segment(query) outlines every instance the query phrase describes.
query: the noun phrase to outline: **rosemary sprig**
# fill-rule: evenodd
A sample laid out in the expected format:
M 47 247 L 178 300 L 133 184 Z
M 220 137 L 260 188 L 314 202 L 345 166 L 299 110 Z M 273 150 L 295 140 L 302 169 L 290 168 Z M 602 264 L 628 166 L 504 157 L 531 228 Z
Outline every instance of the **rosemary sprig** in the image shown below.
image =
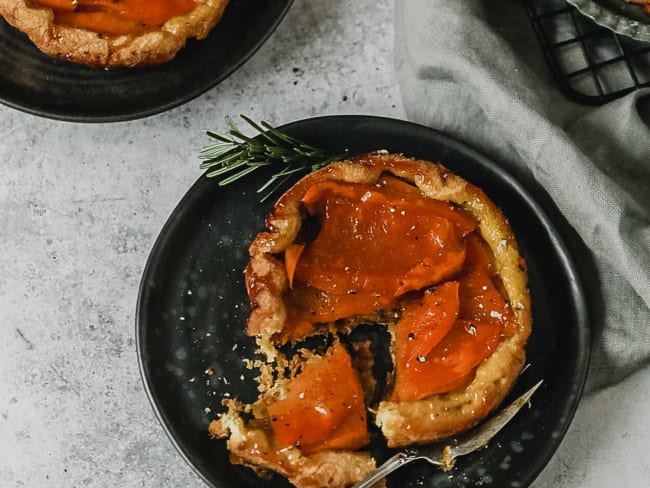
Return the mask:
M 203 147 L 198 157 L 203 161 L 199 167 L 204 170 L 210 169 L 206 176 L 212 178 L 220 178 L 218 185 L 224 186 L 236 181 L 263 167 L 277 165 L 278 169 L 257 191 L 257 193 L 267 192 L 261 200 L 263 202 L 281 186 L 291 175 L 313 171 L 345 157 L 345 153 L 332 153 L 305 143 L 286 134 L 263 121 L 259 125 L 246 116 L 240 115 L 259 134 L 255 137 L 248 137 L 241 132 L 230 116 L 225 118 L 228 130 L 226 135 L 206 130 L 207 135 L 218 142 Z

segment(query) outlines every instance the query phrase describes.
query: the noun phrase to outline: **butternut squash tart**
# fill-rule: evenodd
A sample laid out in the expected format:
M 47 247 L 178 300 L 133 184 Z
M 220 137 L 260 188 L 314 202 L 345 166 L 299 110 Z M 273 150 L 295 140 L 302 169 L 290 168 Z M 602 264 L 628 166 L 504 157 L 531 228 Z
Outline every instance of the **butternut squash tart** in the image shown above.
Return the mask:
M 268 364 L 278 363 L 277 372 L 260 375 L 261 397 L 255 406 L 229 405 L 229 410 L 210 425 L 214 437 L 227 437 L 233 461 L 285 474 L 295 486 L 350 486 L 375 465 L 366 447 L 365 416 L 370 416 L 391 448 L 448 438 L 475 425 L 496 408 L 512 387 L 525 363 L 525 345 L 531 331 L 532 319 L 525 264 L 506 218 L 481 190 L 439 164 L 393 154 L 375 153 L 335 163 L 306 176 L 280 197 L 266 221 L 266 229 L 253 239 L 245 278 L 252 307 L 246 333 L 257 338 Z M 275 346 L 298 342 L 316 334 L 344 335 L 360 323 L 376 322 L 390 331 L 393 372 L 378 404 L 368 392 L 368 367 L 361 371 L 338 340 L 324 355 L 298 359 L 293 369 Z M 338 478 L 321 479 L 315 466 L 326 453 L 338 462 Z M 270 457 L 251 454 L 249 438 L 260 433 L 260 425 Z M 290 461 L 275 456 L 288 451 L 293 453 L 300 473 L 312 473 L 306 479 L 287 472 Z M 242 410 L 253 416 L 251 421 L 243 421 Z
M 146 0 L 3 0 L 0 4 L 0 13 L 11 25 L 24 32 L 39 49 L 50 56 L 86 65 L 105 68 L 157 64 L 171 60 L 185 44 L 188 38 L 204 39 L 220 19 L 229 0 L 171 0 L 164 2 L 154 2 Z

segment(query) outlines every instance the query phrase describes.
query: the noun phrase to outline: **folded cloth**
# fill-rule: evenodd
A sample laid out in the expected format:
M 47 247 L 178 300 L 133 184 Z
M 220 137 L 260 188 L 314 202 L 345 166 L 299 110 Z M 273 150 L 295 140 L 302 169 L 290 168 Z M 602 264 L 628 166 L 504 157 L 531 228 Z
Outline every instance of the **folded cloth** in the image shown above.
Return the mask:
M 597 108 L 578 105 L 562 95 L 552 80 L 522 3 L 515 0 L 488 1 L 470 0 L 398 0 L 396 9 L 395 44 L 396 67 L 405 109 L 409 119 L 438 129 L 468 143 L 501 164 L 519 179 L 542 188 L 588 250 L 577 256 L 589 303 L 592 338 L 591 364 L 586 386 L 588 390 L 615 383 L 649 362 L 650 352 L 650 91 L 640 91 Z

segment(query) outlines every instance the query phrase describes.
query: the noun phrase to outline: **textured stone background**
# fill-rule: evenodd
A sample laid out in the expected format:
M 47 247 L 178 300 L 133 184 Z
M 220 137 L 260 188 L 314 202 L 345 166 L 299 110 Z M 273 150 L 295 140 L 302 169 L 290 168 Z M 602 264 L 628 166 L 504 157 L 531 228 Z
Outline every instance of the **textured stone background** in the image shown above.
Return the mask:
M 156 420 L 141 386 L 134 345 L 134 314 L 139 279 L 153 241 L 173 207 L 199 175 L 196 153 L 206 141 L 203 128 L 224 129 L 223 116 L 242 113 L 279 124 L 315 115 L 357 113 L 404 117 L 392 65 L 392 2 L 298 0 L 277 31 L 246 65 L 216 88 L 188 104 L 158 116 L 127 123 L 88 125 L 54 122 L 0 107 L 0 487 L 199 487 L 204 486 L 175 451 Z M 535 484 L 535 488 L 647 486 L 650 470 L 647 452 L 650 422 L 644 413 L 650 399 L 650 371 L 629 378 L 624 384 L 585 399 L 564 444 Z

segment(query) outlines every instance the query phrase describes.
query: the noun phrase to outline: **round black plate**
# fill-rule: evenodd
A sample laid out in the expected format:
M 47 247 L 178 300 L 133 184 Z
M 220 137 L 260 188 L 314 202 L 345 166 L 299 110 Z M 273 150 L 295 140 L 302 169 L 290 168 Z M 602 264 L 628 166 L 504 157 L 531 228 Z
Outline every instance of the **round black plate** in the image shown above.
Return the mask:
M 241 65 L 257 50 L 273 31 L 290 7 L 292 0 L 231 0 L 222 18 L 205 40 L 199 41 L 191 39 L 172 61 L 158 66 L 103 70 L 53 59 L 41 53 L 23 33 L 11 27 L 0 16 L 0 101 L 7 105 L 33 114 L 56 119 L 80 122 L 107 122 L 128 120 L 151 115 L 167 110 L 186 102 L 208 90 L 227 77 Z
M 267 175 L 261 175 L 223 189 L 207 178 L 200 178 L 172 213 L 152 251 L 142 279 L 137 312 L 137 344 L 145 387 L 159 419 L 181 454 L 212 487 L 287 486 L 279 477 L 264 483 L 245 468 L 230 466 L 224 442 L 209 440 L 206 429 L 225 396 L 234 395 L 248 402 L 255 398 L 256 389 L 241 358 L 252 353 L 255 345 L 243 333 L 249 308 L 243 279 L 248 243 L 263 226 L 264 217 L 272 203 L 260 205 L 255 190 Z M 453 471 L 444 474 L 425 462 L 415 463 L 395 473 L 390 479 L 392 487 L 417 486 L 446 487 L 478 486 L 482 483 L 497 487 L 518 488 L 528 486 L 553 454 L 570 423 L 582 391 L 589 356 L 585 304 L 579 280 L 562 238 L 541 208 L 520 185 L 495 164 L 463 144 L 432 129 L 397 120 L 360 116 L 338 116 L 304 120 L 284 126 L 283 130 L 314 145 L 337 151 L 366 152 L 380 148 L 441 162 L 460 175 L 483 188 L 509 218 L 530 269 L 529 278 L 534 307 L 534 328 L 527 350 L 530 366 L 522 375 L 510 397 L 518 395 L 542 378 L 545 383 L 533 398 L 532 408 L 524 410 L 484 449 L 460 459 Z M 215 372 L 211 377 L 205 372 L 209 367 Z

